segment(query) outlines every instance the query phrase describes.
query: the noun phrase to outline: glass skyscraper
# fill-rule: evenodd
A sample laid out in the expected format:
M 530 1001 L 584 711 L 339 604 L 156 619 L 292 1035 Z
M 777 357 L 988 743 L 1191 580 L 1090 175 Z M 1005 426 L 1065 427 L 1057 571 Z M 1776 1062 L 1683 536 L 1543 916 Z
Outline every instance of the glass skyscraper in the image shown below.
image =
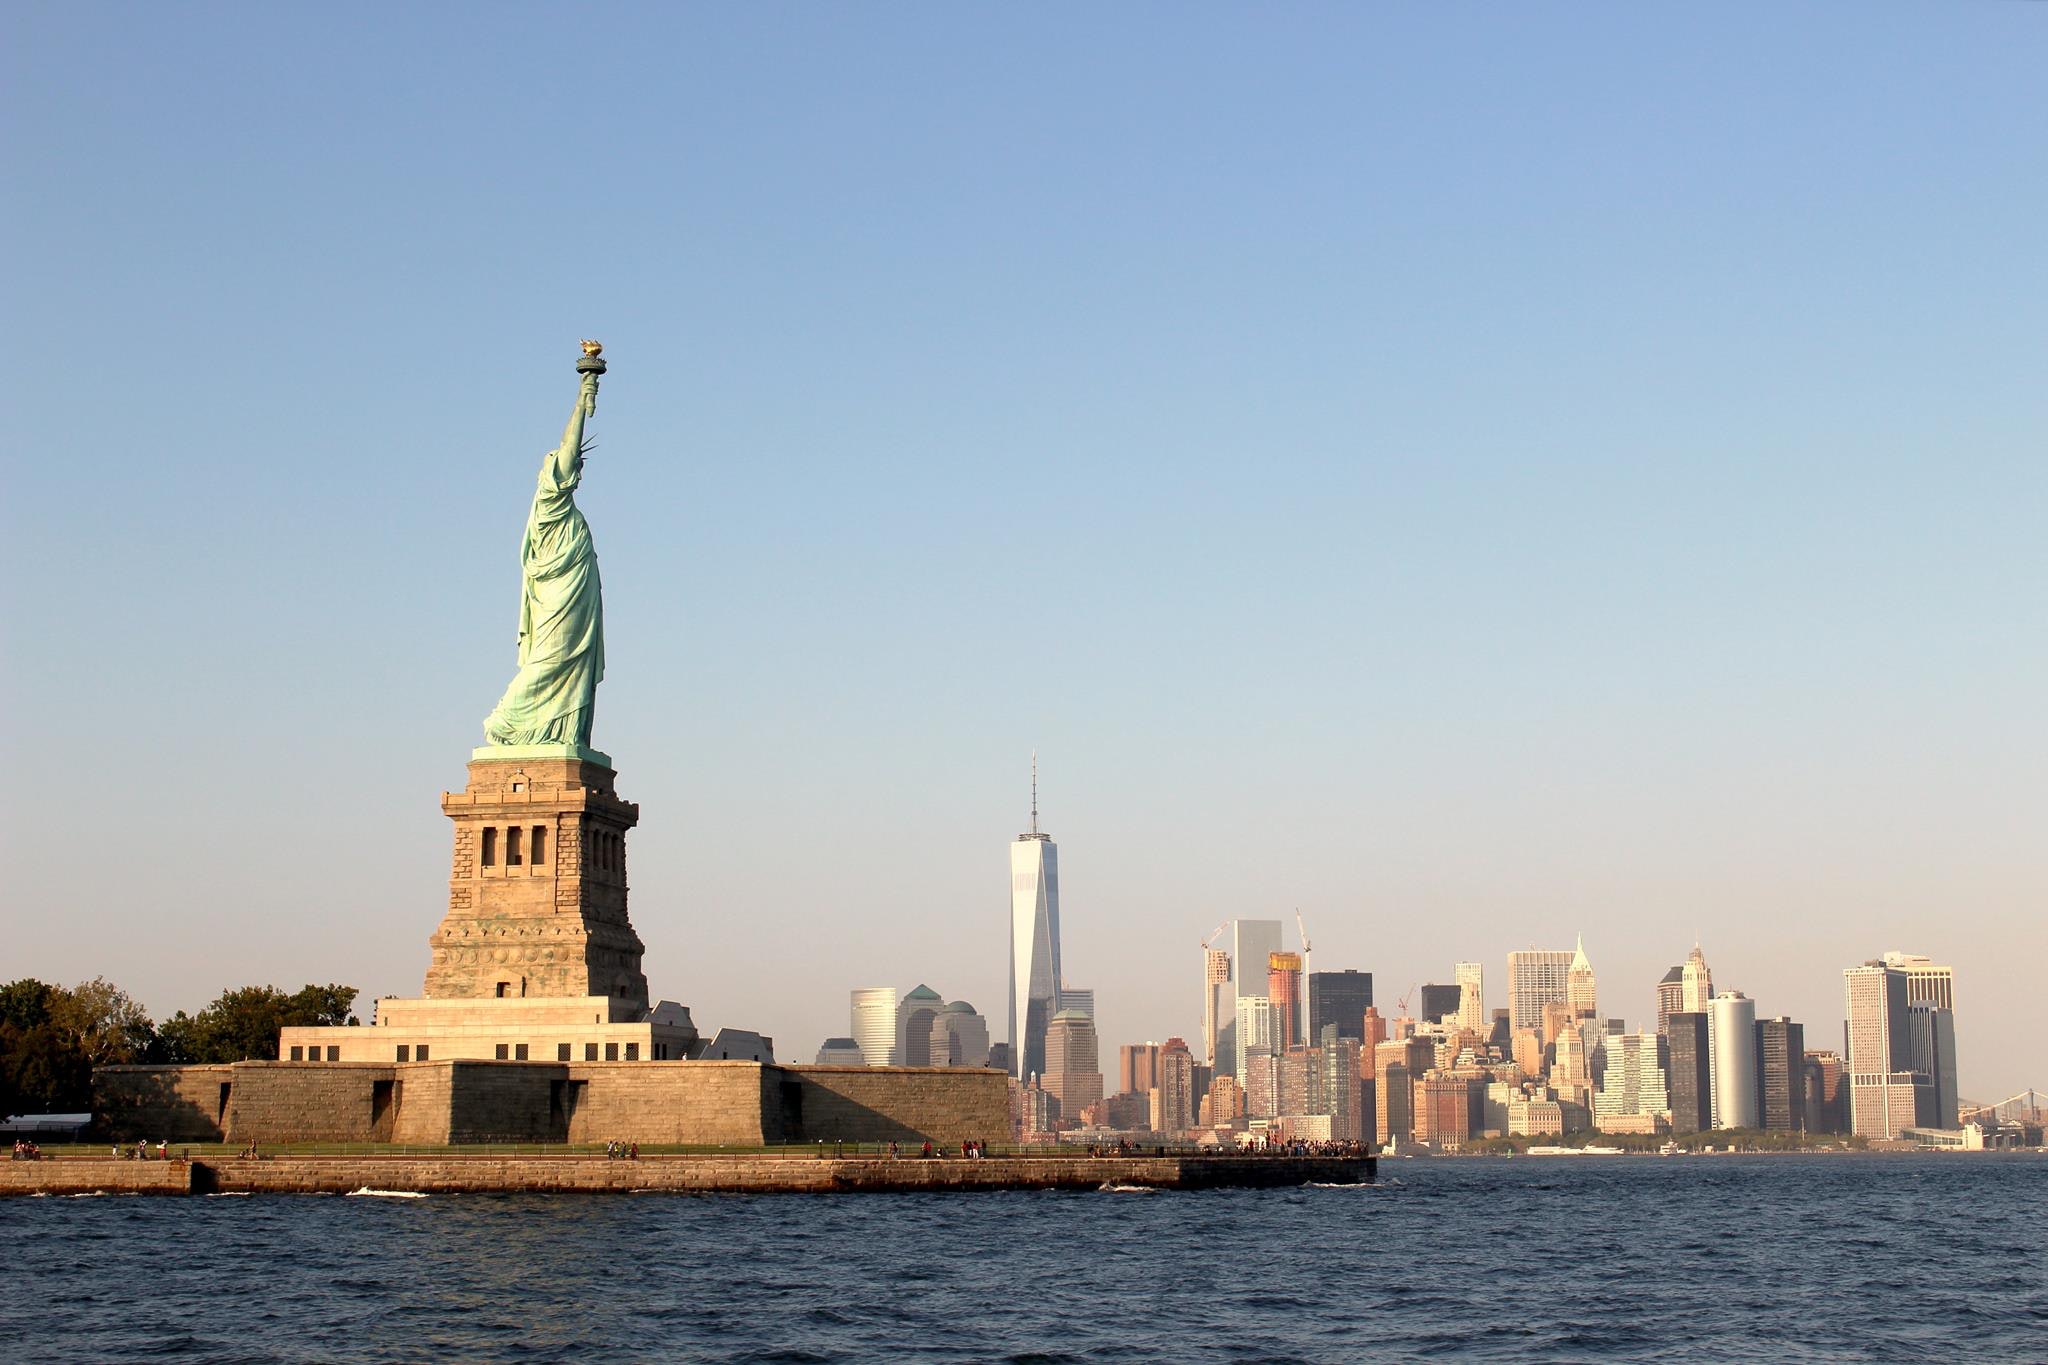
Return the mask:
M 1051 1019 L 1059 1011 L 1058 988 L 1061 980 L 1057 859 L 1056 845 L 1038 829 L 1035 758 L 1034 754 L 1030 828 L 1011 844 L 1010 982 L 1008 1028 L 1012 1072 L 1023 1079 L 1046 1070 L 1045 1039 Z

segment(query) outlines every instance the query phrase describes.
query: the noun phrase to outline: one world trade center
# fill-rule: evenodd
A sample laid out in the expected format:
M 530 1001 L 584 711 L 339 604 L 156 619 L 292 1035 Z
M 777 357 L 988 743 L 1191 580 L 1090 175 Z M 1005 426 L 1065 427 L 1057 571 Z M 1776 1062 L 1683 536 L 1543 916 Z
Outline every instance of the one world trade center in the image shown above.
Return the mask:
M 1057 858 L 1056 844 L 1038 830 L 1036 760 L 1033 754 L 1031 828 L 1016 838 L 1011 850 L 1011 924 L 1008 1034 L 1011 1070 L 1022 1080 L 1044 1072 L 1047 1027 L 1059 1007 L 1057 997 L 1061 979 Z

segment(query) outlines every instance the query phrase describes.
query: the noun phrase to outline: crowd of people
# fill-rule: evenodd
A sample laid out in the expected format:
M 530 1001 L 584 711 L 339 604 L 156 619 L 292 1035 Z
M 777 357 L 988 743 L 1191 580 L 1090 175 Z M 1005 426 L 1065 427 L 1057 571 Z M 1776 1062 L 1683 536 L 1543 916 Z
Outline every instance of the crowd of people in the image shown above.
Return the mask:
M 40 1160 L 42 1156 L 40 1147 L 32 1141 L 25 1139 L 17 1139 L 13 1147 L 12 1160 L 19 1161 L 27 1161 Z
M 114 1144 L 111 1149 L 111 1156 L 116 1159 L 152 1160 L 150 1144 L 145 1140 L 137 1140 L 132 1147 L 122 1144 Z M 155 1145 L 154 1159 L 165 1160 L 169 1157 L 167 1141 L 159 1140 Z
M 637 1160 L 639 1156 L 639 1147 L 637 1141 L 633 1142 L 607 1141 L 605 1148 L 607 1159 Z

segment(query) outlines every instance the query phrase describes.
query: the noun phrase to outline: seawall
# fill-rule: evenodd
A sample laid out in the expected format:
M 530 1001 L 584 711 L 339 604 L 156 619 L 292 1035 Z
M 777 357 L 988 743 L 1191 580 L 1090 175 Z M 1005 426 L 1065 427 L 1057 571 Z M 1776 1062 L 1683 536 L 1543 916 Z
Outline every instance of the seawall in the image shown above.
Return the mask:
M 982 1158 L 836 1158 L 751 1154 L 642 1157 L 636 1161 L 590 1156 L 509 1157 L 473 1156 L 367 1156 L 145 1161 L 82 1157 L 9 1164 L 0 1173 L 0 1195 L 107 1193 L 199 1194 L 222 1193 L 346 1194 L 363 1188 L 431 1194 L 531 1192 L 811 1193 L 1095 1189 L 1108 1185 L 1177 1189 L 1286 1187 L 1311 1183 L 1354 1184 L 1372 1180 L 1375 1161 L 1368 1157 L 1138 1156 L 1131 1157 L 1043 1156 Z

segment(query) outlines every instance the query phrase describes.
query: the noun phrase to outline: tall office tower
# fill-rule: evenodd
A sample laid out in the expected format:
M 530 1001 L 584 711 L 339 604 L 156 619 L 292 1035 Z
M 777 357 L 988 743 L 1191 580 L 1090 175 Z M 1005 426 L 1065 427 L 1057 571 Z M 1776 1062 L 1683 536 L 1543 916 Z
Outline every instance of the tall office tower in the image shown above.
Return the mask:
M 1331 1139 L 1338 1141 L 1363 1141 L 1367 1139 L 1362 1111 L 1363 1087 L 1360 1071 L 1361 1056 L 1358 1040 L 1342 1036 L 1331 1023 L 1319 1035 L 1322 1111 L 1331 1117 Z
M 1928 1076 L 1928 1084 L 1924 1089 L 1931 1103 L 1930 1111 L 1920 1115 L 1921 1125 L 1952 1130 L 1960 1126 L 1953 1010 L 1930 1001 L 1908 1005 L 1911 1071 Z M 1913 983 L 1909 975 L 1908 994 L 1912 993 Z
M 1666 1031 L 1668 1092 L 1674 1133 L 1703 1131 L 1711 1125 L 1711 1078 L 1708 1013 L 1696 1011 L 1678 1011 L 1668 1017 Z
M 1317 1103 L 1321 1081 L 1319 1050 L 1296 1044 L 1276 1056 L 1276 1113 L 1285 1116 L 1302 1116 L 1321 1112 Z
M 1364 1016 L 1373 1004 L 1371 973 L 1348 969 L 1341 971 L 1316 971 L 1310 974 L 1309 989 L 1311 1008 L 1309 1039 L 1320 1039 L 1326 1027 L 1334 1025 L 1340 1037 L 1363 1041 L 1364 1035 Z
M 1278 1115 L 1278 1073 L 1277 1058 L 1269 1051 L 1253 1051 L 1245 1054 L 1243 1067 L 1237 1079 L 1244 1089 L 1247 1114 L 1252 1117 L 1269 1118 Z
M 1119 1093 L 1145 1093 L 1158 1084 L 1158 1069 L 1162 1046 L 1156 1042 L 1121 1046 L 1119 1053 Z
M 1219 1035 L 1226 1031 L 1235 1032 L 1238 1015 L 1238 1000 L 1241 995 L 1260 995 L 1270 987 L 1265 973 L 1271 954 L 1282 950 L 1282 926 L 1279 920 L 1236 920 L 1229 923 L 1229 956 L 1233 969 L 1232 978 L 1217 987 L 1215 1014 Z M 1220 1037 L 1211 1064 L 1224 1073 L 1233 1072 L 1243 1051 L 1241 1040 L 1233 1036 L 1227 1042 Z
M 1433 1024 L 1448 1017 L 1455 1022 L 1459 1014 L 1461 993 L 1460 987 L 1454 984 L 1431 983 L 1420 986 L 1420 993 L 1418 1015 L 1421 1021 Z
M 1555 1047 L 1555 1060 L 1550 1071 L 1549 1082 L 1561 1101 L 1568 1101 L 1591 1108 L 1593 1080 L 1584 1034 L 1577 1028 L 1568 1027 L 1557 1036 Z
M 1799 1131 L 1805 1126 L 1805 1060 L 1803 1026 L 1783 1016 L 1759 1021 L 1755 1024 L 1760 1126 L 1769 1131 Z
M 893 987 L 856 988 L 851 994 L 851 1034 L 858 1045 L 866 1065 L 874 1066 L 902 1065 L 902 1054 L 897 995 Z
M 1275 1013 L 1276 1031 L 1276 1046 L 1282 1050 L 1303 1043 L 1302 959 L 1300 953 L 1276 952 L 1268 956 L 1268 995 Z
M 1362 1049 L 1367 1051 L 1388 1039 L 1387 1023 L 1374 1006 L 1368 1004 L 1364 1013 L 1362 1024 L 1362 1034 L 1360 1040 Z
M 1177 1036 L 1166 1039 L 1159 1052 L 1156 1091 L 1160 1099 L 1152 1127 L 1159 1133 L 1178 1135 L 1195 1126 L 1197 1099 L 1194 1086 L 1194 1059 L 1185 1041 Z
M 1488 1031 L 1489 1025 L 1484 1002 L 1484 981 L 1483 964 L 1476 962 L 1459 962 L 1454 965 L 1454 980 L 1459 989 L 1460 998 L 1458 1010 L 1460 1027 L 1484 1034 Z
M 1510 1010 L 1503 1008 L 1496 1008 L 1491 1013 L 1491 1025 L 1488 1037 L 1488 1045 L 1506 1055 L 1511 1046 L 1512 1032 Z
M 1082 1111 L 1103 1099 L 1103 1078 L 1099 1064 L 1099 1047 L 1093 1019 L 1078 1010 L 1061 1010 L 1054 1015 L 1045 1035 L 1046 1070 L 1042 1078 L 1042 1087 L 1059 1100 L 1061 1121 L 1072 1124 L 1081 1122 Z
M 1839 1133 L 1849 1131 L 1849 1119 L 1847 1075 L 1842 1056 L 1831 1050 L 1810 1050 L 1806 1053 L 1809 1101 L 1808 1130 L 1812 1132 Z
M 1918 1124 L 1923 1103 L 1916 1091 L 1927 1088 L 1927 1077 L 1912 1070 L 1907 972 L 1875 959 L 1845 970 L 1846 1032 L 1852 1132 L 1870 1139 L 1897 1139 L 1905 1129 Z
M 1473 1125 L 1471 1119 L 1473 1082 L 1467 1077 L 1431 1073 L 1415 1085 L 1416 1099 L 1415 1131 L 1417 1139 L 1444 1150 L 1457 1150 L 1471 1137 Z
M 1036 757 L 1032 764 L 1031 828 L 1012 843 L 1010 860 L 1012 884 L 1008 1037 L 1017 1076 L 1025 1077 L 1045 1070 L 1045 1037 L 1051 1018 L 1058 1010 L 1058 985 L 1061 980 L 1057 846 L 1038 829 Z
M 1056 995 L 1060 1010 L 1075 1010 L 1088 1016 L 1091 1020 L 1095 1018 L 1095 991 L 1091 988 L 1081 988 L 1063 984 L 1057 988 Z
M 1684 968 L 1674 965 L 1658 984 L 1656 995 L 1657 1007 L 1657 1019 L 1656 1032 L 1661 1036 L 1666 1033 L 1669 1016 L 1684 1009 L 1682 980 Z
M 1233 1127 L 1246 1114 L 1242 1088 L 1234 1077 L 1227 1075 L 1214 1077 L 1208 1090 L 1202 1093 L 1197 1109 L 1197 1125 L 1204 1128 Z
M 1567 1001 L 1567 978 L 1574 956 L 1571 952 L 1558 950 L 1522 950 L 1508 953 L 1507 962 L 1507 988 L 1512 1028 L 1539 1027 L 1542 1022 L 1543 1008 L 1547 1003 Z
M 1881 959 L 1885 965 L 1905 974 L 1907 978 L 1907 1006 L 1927 1003 L 1951 1010 L 1955 1009 L 1952 967 L 1936 964 L 1929 957 L 1888 950 Z
M 815 1065 L 864 1065 L 864 1060 L 857 1042 L 851 1037 L 826 1038 L 816 1056 Z
M 1712 1126 L 1716 1129 L 1753 1129 L 1759 1127 L 1755 1003 L 1741 993 L 1731 991 L 1715 996 L 1708 1011 L 1713 1105 Z
M 1381 1143 L 1405 1142 L 1412 1139 L 1414 1130 L 1412 1078 L 1407 1066 L 1401 1063 L 1388 1063 L 1378 1067 L 1375 1093 L 1376 1111 L 1376 1132 Z
M 1610 1034 L 1605 1041 L 1607 1060 L 1593 1108 L 1600 1126 L 1613 1119 L 1662 1115 L 1672 1109 L 1666 1081 L 1666 1038 L 1652 1031 Z
M 1535 1027 L 1518 1029 L 1513 1033 L 1511 1043 L 1511 1059 L 1524 1077 L 1532 1080 L 1541 1079 L 1545 1070 L 1544 1054 L 1545 1048 L 1540 1029 Z
M 930 1047 L 933 1023 L 944 1004 L 942 997 L 926 985 L 920 983 L 900 1002 L 898 1014 L 902 1065 L 925 1066 L 933 1065 Z
M 1572 961 L 1567 972 L 1567 1001 L 1575 1019 L 1588 1019 L 1597 1017 L 1597 989 L 1594 971 L 1585 952 L 1582 932 L 1578 937 Z
M 1270 999 L 1266 996 L 1244 994 L 1237 997 L 1235 1033 L 1237 1054 L 1231 1073 L 1243 1083 L 1246 1079 L 1245 1067 L 1250 1056 L 1261 1054 L 1271 1055 L 1276 1049 L 1276 1033 L 1274 1013 Z
M 1542 1011 L 1541 1034 L 1545 1048 L 1554 1047 L 1565 1032 L 1572 1031 L 1575 1025 L 1570 1005 L 1562 1000 L 1553 1000 L 1545 1004 Z
M 1709 1012 L 1713 995 L 1712 978 L 1700 945 L 1696 942 L 1681 970 L 1681 1007 L 1684 1011 L 1705 1014 Z
M 1408 1140 L 1413 1136 L 1413 1082 L 1422 1077 L 1432 1064 L 1432 1048 L 1426 1039 L 1410 1038 L 1378 1044 L 1372 1052 L 1375 1082 L 1376 1130 L 1383 1141 L 1395 1139 Z
M 1232 964 L 1228 953 L 1222 949 L 1204 948 L 1203 1025 L 1202 1039 L 1205 1059 L 1212 1065 L 1216 1063 L 1220 1043 L 1219 1034 L 1228 1034 L 1234 1022 L 1234 1012 L 1227 1021 L 1218 1010 L 1223 1001 L 1219 991 L 1227 990 L 1232 979 Z

